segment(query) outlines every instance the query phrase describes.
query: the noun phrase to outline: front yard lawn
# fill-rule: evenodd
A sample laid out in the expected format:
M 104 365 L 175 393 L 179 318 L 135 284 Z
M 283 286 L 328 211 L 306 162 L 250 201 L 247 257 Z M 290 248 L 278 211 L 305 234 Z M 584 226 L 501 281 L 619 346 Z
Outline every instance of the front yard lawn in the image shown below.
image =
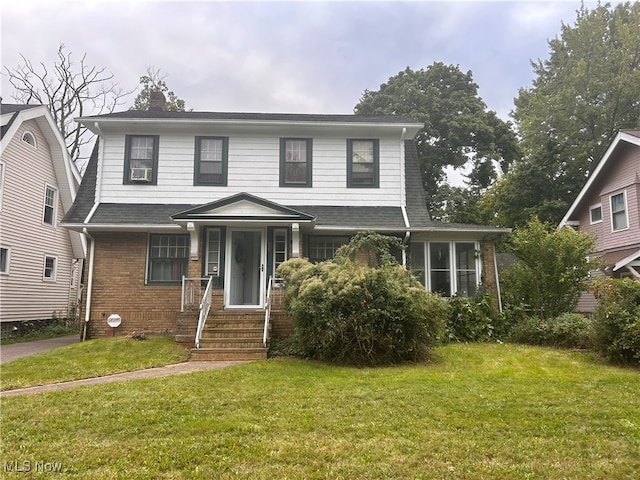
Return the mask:
M 101 376 L 182 362 L 188 360 L 189 351 L 174 342 L 174 337 L 150 336 L 143 340 L 138 340 L 122 336 L 118 337 L 89 340 L 14 360 L 0 365 L 0 390 L 5 390 Z
M 389 368 L 355 369 L 293 359 L 267 360 L 214 371 L 82 388 L 2 399 L 2 444 L 0 452 L 4 462 L 48 462 L 61 468 L 55 478 L 198 479 L 414 479 L 418 478 L 513 479 L 636 479 L 640 468 L 640 371 L 603 365 L 587 354 L 543 348 L 493 344 L 453 344 L 438 348 L 433 363 Z

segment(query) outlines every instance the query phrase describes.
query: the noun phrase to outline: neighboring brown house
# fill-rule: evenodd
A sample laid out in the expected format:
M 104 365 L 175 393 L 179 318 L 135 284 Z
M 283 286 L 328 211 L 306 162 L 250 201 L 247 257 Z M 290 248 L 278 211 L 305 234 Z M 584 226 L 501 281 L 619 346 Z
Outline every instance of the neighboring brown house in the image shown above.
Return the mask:
M 264 321 L 268 286 L 277 266 L 288 258 L 305 257 L 317 262 L 333 257 L 335 250 L 359 231 L 370 230 L 404 239 L 412 266 L 428 289 L 449 296 L 457 292 L 474 293 L 480 284 L 495 289 L 494 238 L 507 229 L 473 225 L 442 224 L 431 220 L 426 209 L 414 138 L 424 124 L 398 116 L 377 116 L 196 112 L 165 112 L 160 98 L 148 111 L 127 111 L 77 119 L 98 136 L 98 143 L 90 160 L 75 204 L 64 220 L 67 228 L 88 233 L 89 245 L 85 318 L 90 336 L 111 334 L 106 320 L 115 313 L 123 319 L 116 332 L 149 331 L 176 333 L 178 338 L 194 342 L 198 314 L 189 314 L 183 303 L 201 304 L 200 285 L 212 279 L 212 310 L 206 324 L 258 328 Z M 214 353 L 207 358 L 231 358 L 221 350 L 233 344 L 230 340 L 214 349 L 205 337 L 224 336 L 229 332 L 202 333 L 196 340 Z M 287 325 L 275 322 L 270 333 L 280 336 Z M 254 343 L 235 339 L 246 347 Z
M 560 223 L 560 227 L 569 226 L 594 235 L 596 242 L 596 251 L 593 253 L 603 261 L 603 268 L 599 273 L 615 278 L 628 277 L 640 280 L 640 130 L 623 130 L 618 133 L 594 171 Z M 578 310 L 584 312 L 592 311 L 596 303 L 594 294 L 584 294 L 579 303 Z

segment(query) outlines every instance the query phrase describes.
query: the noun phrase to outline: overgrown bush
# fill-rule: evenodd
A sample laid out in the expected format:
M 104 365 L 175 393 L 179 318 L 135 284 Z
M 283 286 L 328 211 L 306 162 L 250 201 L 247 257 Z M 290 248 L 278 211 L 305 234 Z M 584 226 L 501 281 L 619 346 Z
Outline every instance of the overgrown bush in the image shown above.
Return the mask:
M 598 300 L 598 304 L 593 314 L 595 325 L 594 346 L 597 351 L 612 361 L 640 365 L 640 283 L 631 279 L 602 279 L 594 282 L 594 292 Z
M 428 356 L 429 351 L 442 337 L 444 324 L 448 315 L 448 303 L 439 296 L 426 292 L 410 272 L 394 263 L 390 255 L 376 255 L 381 264 L 376 267 L 365 266 L 349 256 L 338 255 L 332 260 L 314 265 L 303 259 L 290 260 L 279 267 L 278 274 L 285 281 L 285 307 L 293 319 L 296 338 L 305 356 L 316 359 L 358 365 L 380 365 L 422 360 Z M 354 252 L 350 247 L 342 251 Z
M 594 240 L 589 234 L 568 228 L 558 230 L 556 226 L 543 223 L 534 217 L 525 228 L 517 229 L 510 238 L 508 250 L 517 257 L 517 261 L 502 273 L 503 297 L 507 305 L 528 305 L 531 314 L 543 318 L 552 318 L 564 313 L 573 311 L 581 294 L 588 289 L 586 281 L 589 271 L 597 266 L 597 261 L 589 257 L 594 247 Z
M 456 295 L 452 296 L 449 302 L 450 306 L 450 312 L 445 330 L 445 339 L 448 341 L 461 342 L 482 342 L 491 340 L 495 335 L 494 329 L 496 321 L 498 320 L 498 314 L 494 306 L 490 295 L 483 292 L 479 292 L 473 297 L 465 297 L 461 295 Z
M 524 318 L 513 328 L 510 340 L 519 343 L 534 345 L 569 348 L 590 348 L 592 344 L 593 332 L 593 320 L 580 314 L 574 313 L 565 313 L 555 317 L 547 319 L 542 319 L 533 316 Z

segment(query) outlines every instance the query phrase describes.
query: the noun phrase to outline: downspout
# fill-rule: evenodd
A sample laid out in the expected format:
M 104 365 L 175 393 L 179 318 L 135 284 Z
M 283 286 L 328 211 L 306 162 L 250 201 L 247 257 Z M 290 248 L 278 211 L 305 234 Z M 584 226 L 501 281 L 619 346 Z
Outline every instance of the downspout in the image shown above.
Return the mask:
M 408 245 L 410 238 L 410 225 L 406 209 L 406 190 L 405 159 L 405 153 L 404 142 L 407 129 L 403 127 L 400 138 L 400 143 L 399 147 L 400 151 L 400 178 L 401 180 L 400 197 L 401 210 L 405 226 L 407 229 L 403 241 L 403 245 Z M 402 249 L 402 264 L 406 269 L 407 265 L 407 256 L 406 249 Z
M 93 237 L 89 234 L 86 228 L 84 228 L 83 231 L 86 236 L 89 240 L 90 244 L 89 253 L 90 257 L 89 258 L 88 274 L 87 285 L 87 292 L 85 310 L 85 319 L 83 327 L 82 341 L 86 340 L 87 329 L 90 318 L 91 305 L 92 289 L 93 273 L 94 267 L 95 245 L 95 241 Z
M 498 300 L 499 312 L 503 314 L 503 309 L 501 297 L 500 282 L 498 275 L 498 270 L 496 254 L 495 249 L 495 244 L 492 249 L 493 255 L 494 271 L 496 282 L 496 287 Z

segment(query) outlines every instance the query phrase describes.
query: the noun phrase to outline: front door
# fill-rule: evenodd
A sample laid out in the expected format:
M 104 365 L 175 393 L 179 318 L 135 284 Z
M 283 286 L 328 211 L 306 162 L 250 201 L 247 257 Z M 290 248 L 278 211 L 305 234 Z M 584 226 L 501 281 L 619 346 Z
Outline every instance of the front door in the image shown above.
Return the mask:
M 224 283 L 229 286 L 225 290 L 225 304 L 230 307 L 262 307 L 262 294 L 264 282 L 265 248 L 263 230 L 236 229 L 230 229 L 227 245 L 227 266 L 228 282 Z

